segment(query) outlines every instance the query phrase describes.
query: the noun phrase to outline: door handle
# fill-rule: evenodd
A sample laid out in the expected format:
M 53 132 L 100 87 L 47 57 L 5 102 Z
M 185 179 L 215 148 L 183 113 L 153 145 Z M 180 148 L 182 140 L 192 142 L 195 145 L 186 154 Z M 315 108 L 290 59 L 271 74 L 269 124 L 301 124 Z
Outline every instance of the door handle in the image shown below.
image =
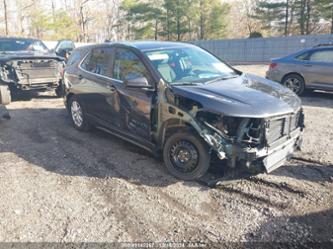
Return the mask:
M 111 92 L 115 92 L 116 90 L 116 88 L 115 87 L 111 85 L 107 85 L 106 88 Z

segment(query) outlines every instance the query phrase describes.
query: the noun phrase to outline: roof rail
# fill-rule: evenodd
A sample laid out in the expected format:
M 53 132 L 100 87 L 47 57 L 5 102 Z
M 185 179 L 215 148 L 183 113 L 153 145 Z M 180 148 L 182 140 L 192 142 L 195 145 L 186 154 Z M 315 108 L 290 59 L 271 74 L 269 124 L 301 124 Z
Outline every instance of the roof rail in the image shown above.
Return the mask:
M 328 42 L 330 43 L 324 43 L 313 46 L 315 47 L 322 47 L 329 46 L 333 46 L 333 42 Z

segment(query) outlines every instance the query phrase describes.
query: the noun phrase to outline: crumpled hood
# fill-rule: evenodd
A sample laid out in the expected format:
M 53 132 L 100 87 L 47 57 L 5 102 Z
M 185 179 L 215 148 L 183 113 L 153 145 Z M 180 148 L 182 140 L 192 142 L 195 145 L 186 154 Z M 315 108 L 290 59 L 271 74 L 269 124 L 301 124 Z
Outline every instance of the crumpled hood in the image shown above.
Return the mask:
M 12 60 L 23 59 L 56 59 L 60 61 L 64 60 L 63 59 L 55 54 L 56 53 L 49 52 L 29 51 L 0 51 L 0 62 L 4 62 Z
M 301 102 L 300 98 L 287 88 L 279 84 L 257 76 L 249 74 L 242 74 L 241 76 L 232 79 L 217 81 L 213 83 L 206 84 L 202 84 L 195 86 L 172 86 L 172 89 L 175 95 L 183 96 L 201 103 L 205 110 L 216 112 L 229 116 L 240 117 L 263 118 L 297 112 L 301 107 Z

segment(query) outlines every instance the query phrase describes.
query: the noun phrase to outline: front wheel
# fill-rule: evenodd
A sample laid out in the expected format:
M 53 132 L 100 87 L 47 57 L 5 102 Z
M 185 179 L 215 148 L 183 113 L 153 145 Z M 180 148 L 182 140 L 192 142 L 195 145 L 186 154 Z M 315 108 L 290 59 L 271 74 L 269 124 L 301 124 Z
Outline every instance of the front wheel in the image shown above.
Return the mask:
M 207 147 L 203 140 L 193 134 L 189 132 L 180 132 L 182 133 L 177 133 L 168 138 L 163 149 L 163 156 L 166 167 L 171 174 L 180 179 L 189 181 L 198 179 L 205 175 L 210 165 L 210 155 Z
M 75 128 L 81 131 L 87 131 L 90 129 L 90 125 L 87 119 L 86 120 L 86 115 L 84 111 L 84 109 L 81 103 L 76 96 L 74 96 L 70 99 L 69 104 L 69 111 L 71 118 L 73 124 Z

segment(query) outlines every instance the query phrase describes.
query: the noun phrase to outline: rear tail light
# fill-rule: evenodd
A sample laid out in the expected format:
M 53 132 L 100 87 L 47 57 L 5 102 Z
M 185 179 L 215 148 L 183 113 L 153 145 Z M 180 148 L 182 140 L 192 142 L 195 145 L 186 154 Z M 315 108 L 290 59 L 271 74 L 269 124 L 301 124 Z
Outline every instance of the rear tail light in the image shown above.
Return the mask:
M 277 67 L 278 64 L 276 63 L 270 63 L 269 66 L 270 71 L 271 70 Z
M 64 76 L 65 68 L 61 68 L 59 72 L 61 77 L 63 77 Z

